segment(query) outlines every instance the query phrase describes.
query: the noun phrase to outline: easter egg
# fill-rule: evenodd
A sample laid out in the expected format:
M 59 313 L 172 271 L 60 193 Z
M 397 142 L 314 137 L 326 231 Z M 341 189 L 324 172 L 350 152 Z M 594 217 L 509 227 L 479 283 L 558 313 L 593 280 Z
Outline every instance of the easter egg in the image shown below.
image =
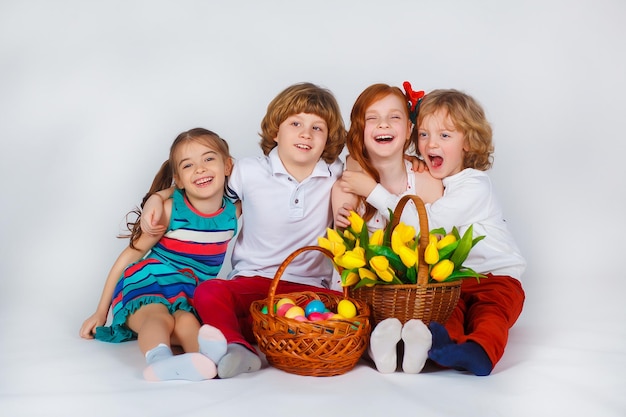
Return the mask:
M 267 305 L 264 305 L 261 310 L 262 315 L 263 314 L 267 314 L 268 313 L 268 309 Z
M 322 313 L 324 312 L 326 308 L 323 302 L 319 300 L 310 300 L 306 305 L 304 309 L 305 313 L 305 314 L 308 318 L 310 314 L 315 312 L 318 313 Z
M 283 304 L 277 309 L 276 314 L 281 317 L 285 316 L 285 313 L 292 307 L 294 307 L 294 304 L 286 303 L 284 304 Z
M 356 306 L 350 301 L 346 299 L 342 299 L 338 304 L 337 309 L 337 313 L 346 318 L 351 318 L 355 317 L 357 313 L 356 308 Z
M 304 322 L 308 320 L 305 316 L 301 315 L 300 315 L 293 317 L 293 319 L 300 322 Z
M 308 320 L 313 321 L 320 321 L 325 319 L 323 314 L 319 312 L 312 312 L 307 316 Z
M 276 309 L 280 308 L 283 304 L 290 304 L 295 305 L 296 303 L 295 301 L 290 298 L 286 298 L 286 297 L 278 300 L 278 301 L 276 304 Z
M 304 316 L 305 314 L 304 309 L 301 308 L 303 307 L 295 306 L 291 306 L 284 314 L 285 317 L 290 318 L 294 318 L 297 316 Z
M 328 320 L 332 318 L 336 315 L 336 314 L 331 311 L 324 311 L 326 312 L 322 313 L 324 320 Z

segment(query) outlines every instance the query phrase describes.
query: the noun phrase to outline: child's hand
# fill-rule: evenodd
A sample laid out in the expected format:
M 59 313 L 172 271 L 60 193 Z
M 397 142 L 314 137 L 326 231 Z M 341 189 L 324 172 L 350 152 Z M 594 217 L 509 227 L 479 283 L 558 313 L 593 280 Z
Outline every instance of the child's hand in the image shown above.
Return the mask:
M 428 170 L 428 168 L 424 160 L 420 159 L 417 157 L 413 155 L 406 155 L 405 153 L 404 157 L 407 161 L 411 162 L 412 166 L 412 170 L 415 172 L 423 172 Z
M 345 228 L 351 225 L 348 219 L 349 214 L 351 210 L 355 210 L 349 205 L 345 204 L 338 209 L 336 216 L 334 220 L 334 224 L 335 228 Z
M 160 235 L 164 234 L 166 230 L 166 225 L 158 224 L 163 214 L 163 206 L 164 202 L 160 196 L 156 194 L 152 194 L 146 201 L 143 208 L 140 221 L 142 232 L 152 236 Z
M 89 339 L 93 339 L 94 337 L 96 327 L 103 326 L 106 321 L 106 316 L 103 318 L 101 314 L 95 313 L 84 321 L 82 325 L 79 333 L 82 338 Z
M 346 193 L 351 193 L 358 196 L 367 197 L 373 191 L 377 184 L 376 181 L 367 174 L 363 172 L 351 171 L 344 171 L 341 177 L 338 181 L 338 184 L 341 190 Z

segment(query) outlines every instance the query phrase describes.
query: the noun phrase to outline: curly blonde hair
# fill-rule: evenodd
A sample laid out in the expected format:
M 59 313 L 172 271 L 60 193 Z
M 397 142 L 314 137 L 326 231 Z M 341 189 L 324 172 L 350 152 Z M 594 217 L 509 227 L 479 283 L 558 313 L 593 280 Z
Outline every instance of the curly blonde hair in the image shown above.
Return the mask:
M 484 171 L 492 167 L 494 147 L 492 140 L 492 129 L 490 124 L 487 120 L 483 108 L 474 98 L 460 91 L 453 89 L 438 89 L 426 94 L 421 103 L 417 119 L 418 128 L 425 118 L 442 109 L 446 111 L 455 127 L 464 134 L 468 149 L 465 153 L 463 164 L 464 168 L 472 168 Z M 414 129 L 411 140 L 417 150 L 418 129 Z
M 345 144 L 346 132 L 338 103 L 332 93 L 328 90 L 311 83 L 298 83 L 287 88 L 277 95 L 269 104 L 261 125 L 261 139 L 260 144 L 264 154 L 268 155 L 277 144 L 274 140 L 277 136 L 280 124 L 290 116 L 301 113 L 314 114 L 324 119 L 329 129 L 327 141 L 321 157 L 326 163 L 331 163 L 337 159 Z

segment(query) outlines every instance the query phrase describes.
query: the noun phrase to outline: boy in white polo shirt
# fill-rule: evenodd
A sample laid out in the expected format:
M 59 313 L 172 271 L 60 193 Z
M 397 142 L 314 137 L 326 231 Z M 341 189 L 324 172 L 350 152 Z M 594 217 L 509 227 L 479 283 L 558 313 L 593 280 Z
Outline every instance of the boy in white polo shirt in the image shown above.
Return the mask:
M 197 287 L 194 297 L 195 307 L 203 323 L 211 325 L 223 333 L 226 345 L 226 353 L 216 360 L 219 378 L 230 378 L 241 373 L 260 370 L 261 362 L 253 346 L 254 340 L 251 325 L 250 306 L 252 302 L 267 297 L 271 282 L 278 268 L 288 255 L 300 247 L 317 244 L 317 238 L 325 233 L 326 227 L 332 227 L 333 218 L 330 203 L 331 188 L 342 172 L 343 166 L 338 157 L 345 144 L 345 129 L 339 107 L 331 92 L 310 83 L 290 85 L 270 102 L 262 122 L 261 145 L 265 156 L 244 158 L 236 162 L 228 183 L 242 205 L 242 226 L 233 250 L 231 280 L 216 279 L 205 281 Z M 276 293 L 286 293 L 307 291 L 330 292 L 333 269 L 331 261 L 318 251 L 307 251 L 295 258 L 282 275 Z M 144 208 L 146 219 L 142 223 L 143 229 L 149 229 L 148 218 L 154 218 L 153 203 L 161 204 L 158 198 L 151 198 Z M 213 344 L 219 344 L 221 335 L 214 335 Z

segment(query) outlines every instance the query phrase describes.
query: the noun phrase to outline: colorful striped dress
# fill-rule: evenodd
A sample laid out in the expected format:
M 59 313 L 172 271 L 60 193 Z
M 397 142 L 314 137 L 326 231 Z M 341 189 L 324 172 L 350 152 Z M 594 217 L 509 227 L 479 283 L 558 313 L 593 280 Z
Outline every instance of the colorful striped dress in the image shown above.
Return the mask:
M 197 212 L 186 199 L 183 192 L 177 189 L 174 193 L 171 218 L 168 230 L 148 254 L 141 260 L 127 267 L 117 284 L 112 299 L 112 309 L 113 319 L 111 325 L 97 328 L 95 338 L 106 342 L 121 342 L 135 339 L 137 335 L 125 325 L 128 317 L 144 305 L 154 303 L 161 303 L 167 306 L 171 313 L 180 310 L 195 312 L 193 305 L 193 295 L 196 287 L 199 283 L 216 277 L 222 266 L 229 242 L 237 232 L 237 224 L 236 209 L 233 203 L 224 197 L 222 208 L 213 214 L 207 215 Z

